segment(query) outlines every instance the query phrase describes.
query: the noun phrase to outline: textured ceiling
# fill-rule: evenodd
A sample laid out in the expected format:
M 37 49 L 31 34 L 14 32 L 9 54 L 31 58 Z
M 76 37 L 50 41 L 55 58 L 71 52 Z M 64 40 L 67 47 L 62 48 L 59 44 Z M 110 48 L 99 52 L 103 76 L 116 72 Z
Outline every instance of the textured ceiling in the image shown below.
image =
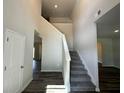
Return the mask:
M 76 0 L 42 0 L 42 13 L 43 17 L 47 18 L 52 17 L 70 17 L 72 13 L 72 11 L 76 2 Z M 54 5 L 58 5 L 58 8 L 55 8 Z
M 112 9 L 102 17 L 96 22 L 97 24 L 97 34 L 100 39 L 100 37 L 103 38 L 119 38 L 120 36 L 120 32 L 116 33 L 113 31 L 118 30 L 120 30 L 120 4 L 117 5 L 117 6 Z

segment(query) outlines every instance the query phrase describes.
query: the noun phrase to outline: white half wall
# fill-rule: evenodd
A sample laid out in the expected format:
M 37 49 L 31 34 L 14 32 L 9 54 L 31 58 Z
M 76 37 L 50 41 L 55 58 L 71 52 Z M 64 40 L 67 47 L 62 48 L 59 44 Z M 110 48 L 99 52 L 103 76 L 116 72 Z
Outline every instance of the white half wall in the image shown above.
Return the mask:
M 40 29 L 39 33 L 41 34 L 42 40 L 42 64 L 41 71 L 46 71 L 50 72 L 48 71 L 52 72 L 50 71 L 58 72 L 58 71 L 62 72 L 62 33 L 58 31 L 55 27 L 42 17 L 39 19 L 41 20 L 40 25 Z
M 72 27 L 72 23 L 52 23 L 53 25 L 54 26 L 65 35 L 67 42 L 69 50 L 73 50 L 73 34 L 72 30 L 73 32 Z
M 107 12 L 119 3 L 119 0 L 94 0 L 93 2 L 90 0 L 77 0 L 77 3 L 74 9 L 72 17 L 73 21 L 74 29 L 74 49 L 79 51 L 81 58 L 85 60 L 85 64 L 92 79 L 92 81 L 96 86 L 96 91 L 99 91 L 99 87 L 98 70 L 98 65 L 97 48 L 97 34 L 95 21 L 98 19 Z M 99 15 L 97 14 L 99 9 L 100 11 L 101 9 L 101 14 Z

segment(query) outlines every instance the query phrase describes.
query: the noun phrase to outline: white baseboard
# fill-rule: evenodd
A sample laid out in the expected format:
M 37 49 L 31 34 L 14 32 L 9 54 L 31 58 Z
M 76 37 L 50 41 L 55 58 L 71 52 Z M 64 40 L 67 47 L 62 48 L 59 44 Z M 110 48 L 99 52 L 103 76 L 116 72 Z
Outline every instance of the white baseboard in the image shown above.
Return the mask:
M 71 89 L 70 88 L 70 82 L 69 84 L 65 86 L 66 93 L 70 93 Z
M 41 70 L 41 72 L 63 72 L 60 70 Z
M 95 80 L 92 75 L 89 69 L 86 64 L 86 62 L 82 56 L 81 55 L 79 51 L 77 50 L 78 53 L 81 59 L 83 64 L 84 64 L 87 71 L 88 71 L 88 75 L 91 77 L 91 81 L 92 81 L 94 85 L 96 85 L 94 81 Z
M 103 64 L 103 62 L 99 61 L 97 62 Z
M 95 90 L 96 92 L 100 92 L 100 88 L 96 88 Z
M 120 69 L 120 67 L 114 66 L 112 67 L 119 69 Z
M 95 79 L 92 75 L 88 67 L 87 68 L 86 60 L 84 60 L 84 59 L 81 55 L 79 51 L 77 50 L 78 53 L 81 59 L 83 64 L 84 64 L 89 76 L 91 77 L 91 81 L 96 87 L 96 91 L 100 91 L 99 89 L 99 85 L 98 87 L 95 82 L 94 83 Z
M 29 78 L 29 80 L 22 88 L 20 93 L 24 91 L 24 90 L 30 83 L 33 79 L 32 77 L 30 80 Z

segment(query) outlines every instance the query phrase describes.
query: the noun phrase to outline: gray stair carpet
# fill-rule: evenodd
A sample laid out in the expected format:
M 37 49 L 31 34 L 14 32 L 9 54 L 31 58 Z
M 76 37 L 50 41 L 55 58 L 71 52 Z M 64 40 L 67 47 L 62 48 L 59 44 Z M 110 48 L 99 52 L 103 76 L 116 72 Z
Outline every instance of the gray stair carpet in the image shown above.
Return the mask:
M 71 81 L 70 79 L 71 85 L 71 93 L 95 93 L 95 86 L 91 81 L 91 79 L 87 72 L 87 70 L 86 70 L 84 65 L 83 65 L 81 60 L 77 52 L 75 51 L 70 51 L 71 61 Z

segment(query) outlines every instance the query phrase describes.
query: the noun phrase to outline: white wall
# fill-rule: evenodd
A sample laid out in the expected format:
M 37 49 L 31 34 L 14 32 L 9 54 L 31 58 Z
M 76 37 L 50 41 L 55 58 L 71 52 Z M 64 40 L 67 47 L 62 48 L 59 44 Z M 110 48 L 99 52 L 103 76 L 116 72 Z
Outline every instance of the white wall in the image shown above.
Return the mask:
M 72 23 L 52 23 L 58 30 L 59 28 L 59 32 L 60 31 L 65 35 L 69 49 L 69 50 L 73 50 L 73 36 L 72 27 Z
M 114 61 L 113 62 L 115 67 L 120 68 L 120 39 L 119 38 L 116 38 L 112 39 L 113 53 L 113 59 Z
M 32 70 L 33 54 L 33 50 L 34 34 L 34 30 L 37 30 L 40 34 L 43 40 L 42 51 L 43 51 L 42 56 L 42 70 L 45 71 L 62 71 L 62 49 L 61 33 L 49 23 L 42 17 L 41 16 L 41 1 L 39 0 L 4 0 L 4 31 L 5 33 L 5 29 L 8 28 L 21 33 L 26 36 L 25 56 L 24 63 L 24 68 L 23 83 L 23 87 L 24 89 L 27 85 L 32 79 Z
M 24 35 L 25 37 L 26 35 L 26 41 L 25 52 L 24 67 L 23 82 L 23 86 L 24 86 L 29 83 L 31 79 L 32 81 L 32 66 L 33 56 L 32 58 L 33 54 L 33 47 L 34 33 L 34 29 L 36 28 L 32 18 L 28 13 L 26 9 L 24 8 L 26 8 L 25 4 L 25 0 L 4 0 L 4 8 L 3 12 L 4 10 L 3 16 L 4 14 L 4 33 L 7 27 L 8 28 L 12 30 L 20 33 Z
M 41 0 L 35 1 L 37 0 L 31 0 L 29 9 L 27 10 L 31 10 L 31 14 L 35 22 L 37 27 L 37 31 L 38 31 L 42 39 L 42 62 L 41 62 L 42 64 L 41 71 L 62 71 L 62 44 L 61 46 L 62 42 L 61 39 L 62 35 L 61 37 L 61 32 L 60 32 L 52 25 L 46 20 L 41 16 L 41 11 L 40 13 L 41 6 L 39 2 Z
M 110 38 L 98 38 L 98 42 L 101 42 L 103 46 L 103 64 L 101 65 L 106 66 L 114 66 L 114 62 L 113 57 L 114 59 L 113 54 L 112 41 L 112 39 Z
M 73 17 L 74 31 L 74 46 L 75 50 L 78 50 L 80 55 L 85 61 L 83 61 L 85 64 L 91 77 L 93 82 L 96 86 L 96 90 L 98 90 L 99 86 L 98 73 L 98 69 L 97 46 L 97 39 L 96 26 L 95 21 L 104 14 L 112 8 L 119 3 L 119 0 L 94 0 L 93 2 L 90 0 L 77 0 L 77 3 L 73 12 L 72 19 Z M 101 14 L 100 16 L 96 16 L 96 14 L 100 8 L 101 12 Z
M 113 66 L 119 68 L 120 68 L 120 42 L 119 38 L 112 38 L 114 39 L 110 38 L 98 38 L 98 42 L 101 42 L 103 46 L 103 64 L 101 65 L 106 66 Z
M 42 41 L 43 39 L 42 46 L 42 52 L 43 50 L 42 57 L 42 68 L 41 66 L 42 71 L 62 71 L 62 36 L 61 32 L 60 32 L 52 25 L 43 18 L 41 16 L 40 31 L 41 37 L 43 38 Z

